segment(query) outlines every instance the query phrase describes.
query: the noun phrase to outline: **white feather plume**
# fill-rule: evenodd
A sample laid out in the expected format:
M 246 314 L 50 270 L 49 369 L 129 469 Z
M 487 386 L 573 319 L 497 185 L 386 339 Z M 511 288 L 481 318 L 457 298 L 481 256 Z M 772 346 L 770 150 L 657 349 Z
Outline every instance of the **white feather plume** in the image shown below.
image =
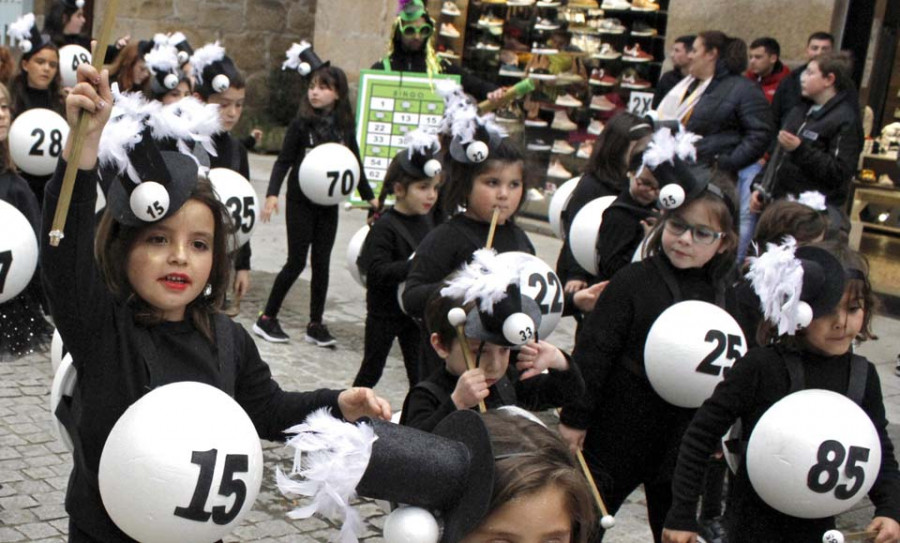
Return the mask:
M 289 475 L 276 469 L 276 480 L 279 490 L 288 497 L 305 496 L 313 498 L 311 504 L 294 509 L 287 514 L 294 519 L 310 518 L 316 512 L 330 519 L 342 519 L 343 523 L 340 536 L 340 542 L 355 543 L 364 529 L 359 514 L 349 502 L 356 497 L 356 488 L 365 473 L 377 437 L 371 425 L 347 423 L 333 417 L 327 407 L 314 412 L 301 424 L 288 429 L 285 433 L 296 435 L 287 441 L 287 445 L 295 449 L 294 463 Z M 298 476 L 306 480 L 294 480 L 292 476 Z
M 18 18 L 15 22 L 9 24 L 7 35 L 17 41 L 29 40 L 31 36 L 31 31 L 35 23 L 35 17 L 33 13 L 28 13 Z
M 418 128 L 406 134 L 405 141 L 407 148 L 409 158 L 412 159 L 414 153 L 425 154 L 428 152 L 437 153 L 440 149 L 440 141 L 436 135 L 423 128 Z
M 287 58 L 282 65 L 282 70 L 291 69 L 297 70 L 302 62 L 300 56 L 302 52 L 310 48 L 311 44 L 305 40 L 304 40 L 299 43 L 293 43 L 291 47 L 285 53 Z
M 206 67 L 215 62 L 220 61 L 225 57 L 225 49 L 220 44 L 219 41 L 206 45 L 195 51 L 190 60 L 194 74 L 199 85 L 203 85 L 203 72 Z
M 766 252 L 759 256 L 751 259 L 750 269 L 747 276 L 761 302 L 764 318 L 777 326 L 779 335 L 787 334 L 792 335 L 797 331 L 799 318 L 798 310 L 803 283 L 803 269 L 799 260 L 795 258 L 796 240 L 788 235 L 781 245 L 768 244 Z
M 213 104 L 206 104 L 193 97 L 188 97 L 168 106 L 164 106 L 158 128 L 161 133 L 180 130 L 186 132 L 186 136 L 177 136 L 181 139 L 200 143 L 211 156 L 218 156 L 211 137 L 222 131 L 221 122 L 218 110 L 220 106 Z
M 154 48 L 163 45 L 167 45 L 169 41 L 169 37 L 163 33 L 156 33 L 153 37 Z
M 173 46 L 164 41 L 162 44 L 158 43 L 143 57 L 146 65 L 153 73 L 163 73 L 174 72 L 179 65 L 177 54 L 177 49 Z M 157 34 L 165 40 L 166 36 L 162 34 Z
M 684 126 L 680 126 L 678 133 L 675 136 L 675 154 L 682 160 L 696 162 L 696 150 L 695 143 L 703 138 L 702 136 L 685 130 Z
M 181 43 L 187 40 L 186 36 L 182 32 L 178 31 L 180 32 L 175 32 L 170 35 L 167 42 L 171 45 L 176 46 Z
M 792 195 L 788 195 L 789 200 L 797 202 L 817 211 L 823 211 L 827 210 L 826 199 L 825 195 L 818 191 L 804 191 L 796 197 Z
M 669 128 L 661 128 L 654 133 L 648 146 L 644 152 L 642 160 L 644 165 L 652 169 L 654 169 L 665 162 L 674 163 L 674 159 L 676 151 L 676 141 Z
M 474 252 L 472 260 L 456 273 L 452 275 L 447 286 L 440 290 L 442 296 L 461 299 L 466 304 L 477 300 L 480 310 L 488 314 L 493 314 L 493 305 L 505 298 L 508 285 L 518 281 L 519 270 L 509 263 L 499 259 L 496 252 L 492 249 L 480 249 Z
M 128 152 L 141 140 L 142 123 L 136 118 L 128 116 L 123 116 L 116 120 L 110 120 L 104 128 L 100 139 L 98 157 L 101 166 L 113 166 L 118 175 L 126 174 L 135 183 L 140 183 L 140 177 L 134 169 L 128 156 Z
M 114 100 L 114 105 L 111 115 L 111 119 L 115 119 L 124 115 L 140 119 L 141 120 L 154 115 L 159 111 L 162 106 L 161 102 L 147 100 L 145 96 L 139 92 L 120 92 L 117 84 L 114 83 L 111 90 Z

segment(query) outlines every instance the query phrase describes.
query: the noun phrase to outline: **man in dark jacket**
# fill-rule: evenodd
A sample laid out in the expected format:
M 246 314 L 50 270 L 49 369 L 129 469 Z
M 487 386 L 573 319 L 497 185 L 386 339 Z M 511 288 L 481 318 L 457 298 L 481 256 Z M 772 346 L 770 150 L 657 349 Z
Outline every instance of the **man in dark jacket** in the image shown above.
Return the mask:
M 780 83 L 772 100 L 772 106 L 776 128 L 782 126 L 786 116 L 794 107 L 803 102 L 803 98 L 801 94 L 801 83 L 800 78 L 807 65 L 803 65 L 796 69 Z M 833 36 L 826 32 L 815 32 L 809 36 L 806 50 L 807 62 L 811 60 L 819 54 L 832 51 L 835 44 Z
M 656 110 L 663 97 L 680 81 L 688 74 L 690 62 L 689 55 L 696 35 L 685 35 L 677 38 L 671 48 L 669 57 L 673 65 L 673 69 L 662 74 L 657 84 L 652 104 L 652 109 Z
M 771 103 L 781 80 L 790 74 L 790 69 L 780 61 L 780 45 L 774 38 L 768 37 L 756 38 L 749 46 L 749 68 L 746 75 L 750 80 L 756 82 L 761 87 L 767 100 Z

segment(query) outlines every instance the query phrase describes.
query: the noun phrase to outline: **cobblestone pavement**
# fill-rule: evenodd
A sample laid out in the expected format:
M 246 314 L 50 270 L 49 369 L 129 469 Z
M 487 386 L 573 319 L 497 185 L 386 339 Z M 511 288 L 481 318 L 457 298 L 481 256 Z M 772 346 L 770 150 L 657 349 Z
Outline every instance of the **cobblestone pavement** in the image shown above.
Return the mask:
M 65 542 L 68 525 L 63 503 L 72 458 L 51 432 L 49 408 L 49 391 L 52 378 L 48 352 L 0 365 L 0 542 Z M 345 249 L 351 235 L 364 224 L 364 213 L 353 211 L 341 214 L 338 236 L 334 249 L 326 321 L 338 341 L 337 349 L 322 349 L 302 342 L 308 307 L 308 269 L 290 292 L 279 317 L 293 342 L 279 345 L 259 340 L 257 346 L 285 390 L 307 390 L 320 387 L 342 388 L 350 385 L 361 360 L 365 311 L 364 290 L 354 283 L 345 269 Z M 293 506 L 273 487 L 275 465 L 289 466 L 290 455 L 281 444 L 264 442 L 266 465 L 264 483 L 252 512 L 225 541 L 282 542 L 323 542 L 335 539 L 338 532 L 333 523 L 318 518 L 295 522 L 285 515 Z M 277 216 L 270 224 L 260 225 L 254 236 L 252 286 L 237 320 L 249 330 L 264 302 L 275 275 L 285 260 L 284 215 Z M 890 421 L 900 420 L 900 383 L 892 373 L 892 361 L 900 349 L 900 321 L 878 318 L 876 328 L 883 340 L 864 346 L 863 353 L 879 366 Z M 642 493 L 637 490 L 617 514 L 617 527 L 609 533 L 606 540 L 612 543 L 650 542 Z M 396 348 L 376 390 L 398 410 L 406 391 L 405 374 Z M 366 524 L 365 540 L 379 541 L 384 513 L 374 502 L 362 502 L 359 507 Z M 251 156 L 251 168 L 258 193 L 263 194 L 273 157 Z M 543 235 L 531 234 L 539 256 L 554 264 L 560 245 L 559 241 Z M 550 340 L 564 349 L 571 349 L 573 327 L 570 319 L 564 319 Z M 862 504 L 840 521 L 846 527 L 862 526 L 871 515 L 872 508 Z

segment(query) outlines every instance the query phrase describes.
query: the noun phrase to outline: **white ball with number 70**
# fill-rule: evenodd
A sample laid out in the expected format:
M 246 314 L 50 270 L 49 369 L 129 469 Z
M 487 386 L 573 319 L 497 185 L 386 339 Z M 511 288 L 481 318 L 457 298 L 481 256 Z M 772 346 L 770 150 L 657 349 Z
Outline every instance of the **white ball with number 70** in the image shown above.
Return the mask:
M 541 314 L 541 322 L 538 328 L 539 339 L 545 340 L 553 331 L 561 319 L 564 306 L 564 290 L 560 280 L 551 267 L 538 257 L 524 252 L 506 252 L 498 255 L 500 260 L 509 262 L 519 269 L 519 285 L 521 293 L 532 298 L 538 304 Z
M 731 315 L 717 306 L 707 302 L 692 300 L 674 304 L 663 312 L 652 325 L 648 333 L 644 348 L 644 360 L 647 376 L 655 392 L 670 404 L 687 408 L 697 408 L 711 395 L 714 389 L 734 363 L 746 352 L 746 342 L 740 327 Z
M 346 147 L 337 143 L 326 143 L 317 146 L 308 152 L 301 163 L 298 173 L 301 190 L 310 200 L 319 205 L 335 205 L 348 198 L 356 188 L 360 175 L 359 162 L 353 153 Z
M 869 492 L 877 477 L 881 466 L 881 442 L 871 419 L 858 405 L 842 394 L 822 389 L 809 389 L 790 394 L 771 406 L 758 421 L 749 438 L 746 456 L 748 476 L 755 491 L 770 507 L 789 515 L 801 518 L 821 518 L 839 514 L 850 509 Z
M 260 489 L 263 472 L 263 456 L 258 436 L 252 422 L 240 406 L 224 392 L 211 386 L 195 382 L 179 382 L 155 388 L 129 407 L 113 427 L 104 446 L 99 465 L 99 488 L 104 507 L 117 526 L 132 538 L 144 543 L 195 542 L 211 543 L 228 535 L 251 509 Z
M 235 229 L 235 236 L 237 248 L 243 245 L 250 239 L 258 221 L 259 203 L 257 195 L 254 189 L 247 179 L 235 171 L 224 168 L 214 168 L 209 171 L 208 178 L 220 200 L 227 208 Z
M 42 176 L 52 174 L 55 169 L 63 148 L 69 129 L 68 125 L 62 116 L 48 109 L 37 108 L 28 110 L 16 117 L 9 129 L 9 138 L 10 154 L 14 162 L 19 169 L 29 174 Z

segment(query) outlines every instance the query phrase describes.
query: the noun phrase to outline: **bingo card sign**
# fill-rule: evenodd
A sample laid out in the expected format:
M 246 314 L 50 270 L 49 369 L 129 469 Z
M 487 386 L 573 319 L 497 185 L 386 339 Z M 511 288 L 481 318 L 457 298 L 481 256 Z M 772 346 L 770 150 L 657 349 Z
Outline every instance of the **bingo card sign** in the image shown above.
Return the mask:
M 419 127 L 437 129 L 443 115 L 444 101 L 436 92 L 435 79 L 450 79 L 459 82 L 459 75 L 436 75 L 430 78 L 425 74 L 409 72 L 393 72 L 361 70 L 357 115 L 357 139 L 365 174 L 376 195 L 380 193 L 381 184 L 391 161 L 398 151 L 405 148 L 405 134 Z M 351 196 L 352 203 L 363 203 L 355 191 Z

